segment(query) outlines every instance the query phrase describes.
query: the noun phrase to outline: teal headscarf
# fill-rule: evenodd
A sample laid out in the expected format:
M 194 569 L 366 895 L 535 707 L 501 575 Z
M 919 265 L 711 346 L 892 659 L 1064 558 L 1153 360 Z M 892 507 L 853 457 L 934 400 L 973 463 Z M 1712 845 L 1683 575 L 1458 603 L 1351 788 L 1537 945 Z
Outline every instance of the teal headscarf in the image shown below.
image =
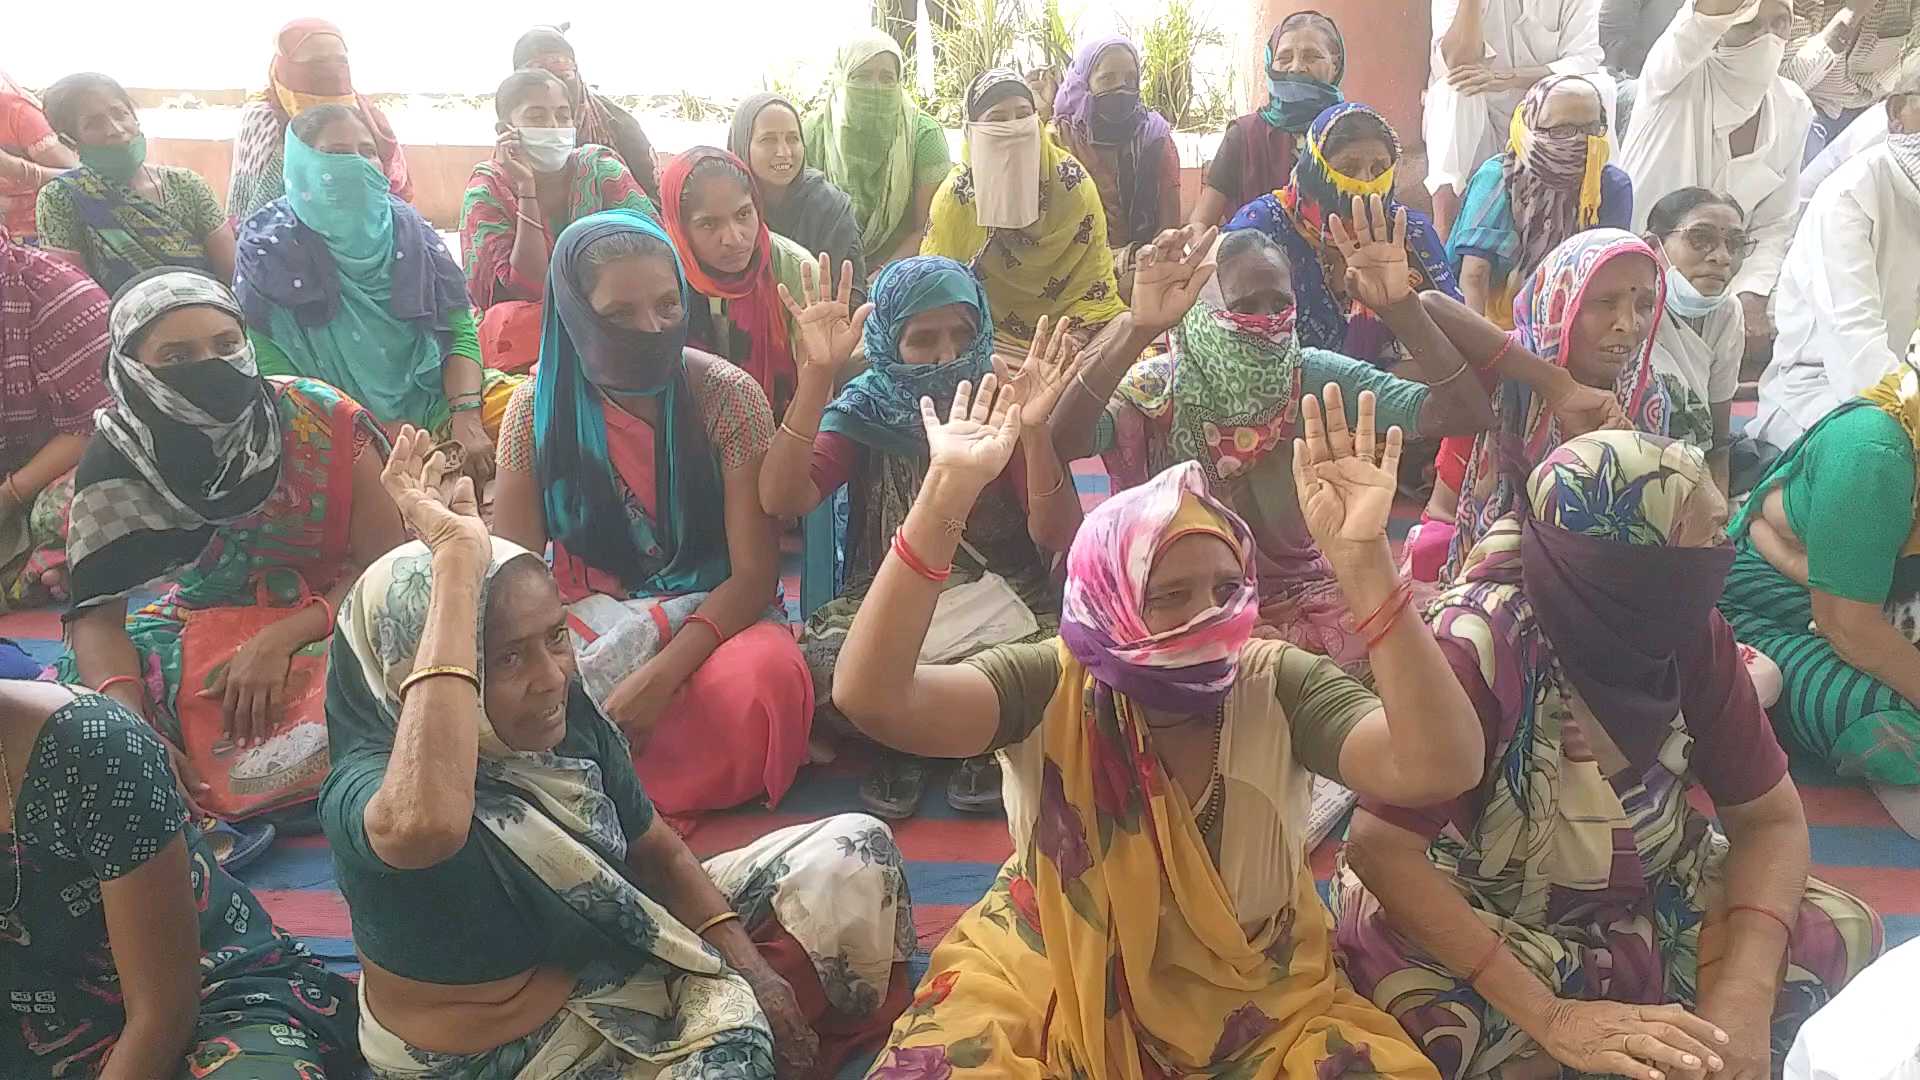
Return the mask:
M 972 273 L 955 260 L 941 256 L 917 256 L 887 264 L 876 277 L 870 295 L 875 308 L 865 326 L 863 337 L 869 368 L 848 383 L 822 416 L 821 430 L 841 433 L 879 451 L 924 460 L 929 454 L 918 401 L 925 395 L 944 407 L 961 381 L 981 379 L 991 367 L 993 325 L 985 289 Z M 908 323 L 914 315 L 952 304 L 966 304 L 977 313 L 977 329 L 966 349 L 954 359 L 941 364 L 911 365 L 902 361 L 899 345 Z
M 579 219 L 560 233 L 550 260 L 534 407 L 535 474 L 542 490 L 548 530 L 556 543 L 594 568 L 617 577 L 633 597 L 678 595 L 715 589 L 731 575 L 725 532 L 723 486 L 718 460 L 688 385 L 684 356 L 686 322 L 660 333 L 641 333 L 609 325 L 592 310 L 582 281 L 583 255 L 591 244 L 620 233 L 638 233 L 657 241 L 661 257 L 671 259 L 685 309 L 691 294 L 670 238 L 653 219 L 637 211 L 616 208 Z M 653 426 L 655 516 L 648 517 L 609 457 L 604 390 L 653 397 L 660 402 L 660 421 Z
M 301 224 L 322 238 L 338 272 L 339 304 L 332 318 L 318 326 L 304 326 L 290 307 L 273 306 L 266 331 L 301 373 L 341 387 L 385 423 L 409 422 L 429 430 L 443 426 L 449 415 L 443 381 L 444 343 L 431 327 L 395 317 L 391 304 L 394 288 L 395 210 L 387 179 L 378 165 L 355 154 L 325 153 L 307 146 L 289 126 L 285 138 L 284 167 L 287 205 Z

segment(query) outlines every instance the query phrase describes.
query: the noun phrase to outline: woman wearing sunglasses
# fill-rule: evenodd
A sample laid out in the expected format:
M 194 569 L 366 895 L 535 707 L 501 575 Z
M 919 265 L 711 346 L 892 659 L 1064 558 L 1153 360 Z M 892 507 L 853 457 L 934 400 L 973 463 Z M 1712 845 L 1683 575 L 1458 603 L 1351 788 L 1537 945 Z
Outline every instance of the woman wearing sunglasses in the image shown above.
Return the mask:
M 1655 334 L 1652 356 L 1655 377 L 1663 382 L 1671 405 L 1667 433 L 1694 445 L 1706 455 L 1713 479 L 1723 494 L 1729 493 L 1730 414 L 1744 349 L 1745 319 L 1728 286 L 1756 244 L 1744 229 L 1745 211 L 1733 197 L 1701 187 L 1686 187 L 1665 196 L 1651 208 L 1645 240 L 1661 255 L 1666 281 L 1665 314 Z

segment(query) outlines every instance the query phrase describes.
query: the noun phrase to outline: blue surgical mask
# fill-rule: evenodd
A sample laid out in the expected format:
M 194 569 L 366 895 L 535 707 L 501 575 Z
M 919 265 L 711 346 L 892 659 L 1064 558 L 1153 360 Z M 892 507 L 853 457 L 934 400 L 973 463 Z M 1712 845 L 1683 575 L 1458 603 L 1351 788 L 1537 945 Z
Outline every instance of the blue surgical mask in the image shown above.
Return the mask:
M 1666 269 L 1667 305 L 1675 314 L 1688 318 L 1698 318 L 1706 316 L 1720 309 L 1732 296 L 1732 289 L 1724 289 L 1717 295 L 1709 296 L 1702 293 L 1676 268 L 1670 265 Z

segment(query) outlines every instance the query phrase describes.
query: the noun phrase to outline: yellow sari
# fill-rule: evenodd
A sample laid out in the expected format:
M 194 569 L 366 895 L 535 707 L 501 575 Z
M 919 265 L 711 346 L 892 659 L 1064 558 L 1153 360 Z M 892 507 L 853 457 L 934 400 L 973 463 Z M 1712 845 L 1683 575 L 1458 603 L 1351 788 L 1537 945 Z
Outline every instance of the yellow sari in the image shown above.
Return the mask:
M 1099 719 L 1092 676 L 1063 643 L 1059 648 L 1060 677 L 1039 732 L 1041 775 L 1033 826 L 988 893 L 932 953 L 928 977 L 868 1080 L 904 1080 L 921 1076 L 1125 1078 L 1204 1076 L 1237 1080 L 1355 1075 L 1431 1078 L 1438 1073 L 1394 1020 L 1354 993 L 1332 960 L 1331 921 L 1300 851 L 1292 904 L 1248 938 L 1187 799 L 1162 768 L 1133 707 L 1116 694 L 1113 718 Z M 1270 681 L 1231 690 L 1225 707 L 1248 723 L 1282 723 Z
M 973 176 L 965 157 L 936 192 L 921 254 L 946 256 L 970 267 L 985 284 L 998 343 L 1024 349 L 1031 343 L 1039 317 L 1069 320 L 1070 331 L 1094 332 L 1124 311 L 1107 239 L 1105 215 L 1094 183 L 1081 164 L 1049 137 L 1042 137 L 1041 218 L 1025 229 L 989 229 L 980 225 L 973 205 Z

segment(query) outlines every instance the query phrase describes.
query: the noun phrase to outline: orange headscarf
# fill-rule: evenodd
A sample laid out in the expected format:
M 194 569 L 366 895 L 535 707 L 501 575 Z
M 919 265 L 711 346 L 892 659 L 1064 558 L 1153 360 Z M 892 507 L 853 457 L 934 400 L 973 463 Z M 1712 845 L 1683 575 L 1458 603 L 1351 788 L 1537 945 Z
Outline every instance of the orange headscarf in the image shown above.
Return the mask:
M 276 34 L 276 52 L 270 63 L 266 99 L 284 123 L 308 109 L 333 103 L 357 109 L 374 136 L 382 166 L 394 194 L 410 202 L 412 194 L 411 180 L 396 137 L 385 115 L 354 89 L 348 61 L 293 61 L 292 56 L 303 44 L 314 36 L 329 35 L 345 40 L 339 27 L 324 19 L 309 17 L 291 20 Z

